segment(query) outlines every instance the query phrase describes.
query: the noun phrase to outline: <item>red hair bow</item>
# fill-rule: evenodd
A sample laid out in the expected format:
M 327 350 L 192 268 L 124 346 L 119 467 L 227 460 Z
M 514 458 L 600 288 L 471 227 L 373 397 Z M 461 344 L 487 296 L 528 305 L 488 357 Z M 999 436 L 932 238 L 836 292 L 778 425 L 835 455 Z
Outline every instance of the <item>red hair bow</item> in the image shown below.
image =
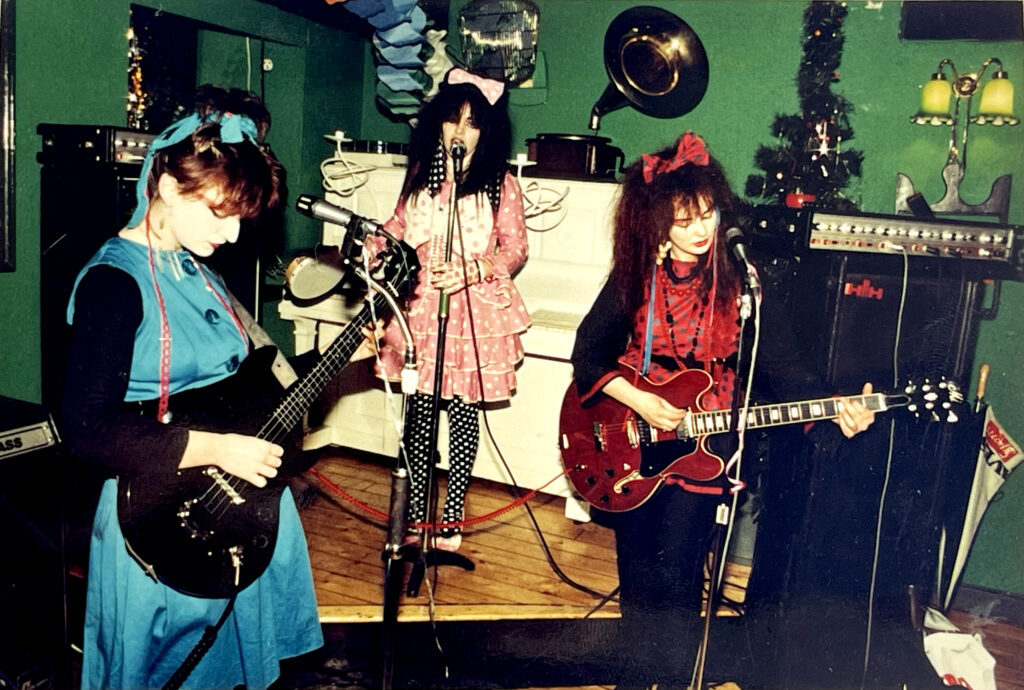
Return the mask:
M 679 138 L 675 155 L 671 158 L 663 158 L 657 155 L 644 154 L 642 158 L 643 166 L 643 174 L 645 183 L 650 183 L 657 175 L 672 171 L 687 163 L 692 163 L 696 165 L 705 166 L 709 163 L 710 157 L 701 138 L 688 130 Z

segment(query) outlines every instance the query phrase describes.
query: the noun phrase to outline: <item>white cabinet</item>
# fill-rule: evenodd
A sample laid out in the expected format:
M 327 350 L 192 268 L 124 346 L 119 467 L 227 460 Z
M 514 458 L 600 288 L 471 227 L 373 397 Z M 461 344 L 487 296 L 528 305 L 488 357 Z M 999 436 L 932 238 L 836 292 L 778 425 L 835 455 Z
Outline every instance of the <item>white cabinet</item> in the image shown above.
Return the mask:
M 533 325 L 522 338 L 526 356 L 517 372 L 518 390 L 509 402 L 488 407 L 481 425 L 481 444 L 473 475 L 530 489 L 542 487 L 545 492 L 570 497 L 570 485 L 564 477 L 557 444 L 559 407 L 572 375 L 569 360 L 577 326 L 599 290 L 609 267 L 612 204 L 619 185 L 613 183 L 558 180 L 522 177 L 521 184 L 527 204 L 529 259 L 515 280 L 530 313 Z M 396 386 L 391 397 L 366 362 L 348 366 L 323 395 L 319 407 L 310 414 L 306 448 L 317 448 L 332 444 L 397 458 L 398 438 L 396 423 L 401 411 L 401 397 Z M 361 304 L 347 304 L 341 296 L 333 295 L 312 306 L 300 306 L 284 299 L 278 308 L 283 319 L 293 321 L 297 353 L 313 348 L 317 337 L 333 337 Z M 383 167 L 369 173 L 369 180 L 349 197 L 329 194 L 326 200 L 380 222 L 391 215 L 404 175 L 404 168 Z M 325 223 L 323 244 L 336 244 L 341 240 L 340 228 Z M 447 430 L 443 414 L 438 443 L 443 461 L 447 456 Z M 574 501 L 568 501 L 567 514 L 580 518 L 585 515 Z M 493 443 L 487 432 L 488 425 L 494 437 Z

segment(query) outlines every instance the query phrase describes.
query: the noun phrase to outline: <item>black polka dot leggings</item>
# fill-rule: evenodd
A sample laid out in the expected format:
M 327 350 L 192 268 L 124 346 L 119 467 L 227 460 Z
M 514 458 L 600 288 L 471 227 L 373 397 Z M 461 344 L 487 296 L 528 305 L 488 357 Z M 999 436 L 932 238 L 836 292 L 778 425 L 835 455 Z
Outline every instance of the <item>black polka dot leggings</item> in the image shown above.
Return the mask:
M 468 403 L 457 397 L 442 402 L 442 407 L 447 406 L 449 425 L 449 472 L 447 490 L 441 522 L 457 522 L 463 519 L 464 503 L 479 444 L 479 403 Z M 413 522 L 423 522 L 426 518 L 428 487 L 428 475 L 433 452 L 430 442 L 432 396 L 419 393 L 409 396 L 405 424 L 405 445 L 410 465 L 410 493 L 408 521 Z M 461 531 L 461 527 L 439 530 L 440 536 L 450 536 Z

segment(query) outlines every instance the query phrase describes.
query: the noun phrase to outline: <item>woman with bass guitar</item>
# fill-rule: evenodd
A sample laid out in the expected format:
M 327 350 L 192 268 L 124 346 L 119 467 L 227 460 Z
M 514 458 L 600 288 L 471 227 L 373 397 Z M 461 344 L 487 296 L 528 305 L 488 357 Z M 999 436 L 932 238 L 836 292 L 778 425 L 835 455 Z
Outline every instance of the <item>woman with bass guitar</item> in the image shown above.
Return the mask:
M 633 411 L 654 431 L 670 431 L 679 427 L 688 411 L 658 394 L 659 386 L 667 390 L 682 372 L 697 369 L 705 371 L 711 386 L 698 398 L 702 410 L 719 410 L 731 407 L 736 376 L 733 368 L 740 338 L 739 307 L 742 280 L 725 246 L 724 231 L 735 223 L 737 202 L 720 164 L 709 154 L 702 139 L 687 131 L 672 147 L 642 158 L 627 167 L 614 217 L 613 260 L 609 278 L 579 327 L 572 356 L 576 394 L 583 409 L 610 399 Z M 615 530 L 620 592 L 624 667 L 618 688 L 687 685 L 698 647 L 703 568 L 710 548 L 716 507 L 726 489 L 721 476 L 702 482 L 681 475 L 667 477 L 660 489 L 631 509 L 603 513 L 602 520 Z M 774 380 L 801 390 L 815 382 L 794 357 L 762 362 Z M 836 422 L 848 438 L 868 428 L 875 414 L 855 402 L 843 405 Z
M 261 101 L 247 92 L 203 86 L 197 94 L 195 111 L 157 136 L 150 147 L 138 182 L 138 205 L 131 220 L 92 257 L 78 276 L 68 310 L 72 338 L 62 415 L 64 438 L 72 454 L 99 467 L 105 478 L 91 534 L 81 684 L 83 688 L 139 688 L 187 686 L 191 688 L 267 688 L 280 674 L 279 660 L 308 652 L 323 645 L 305 536 L 292 495 L 286 487 L 270 490 L 293 445 L 264 432 L 223 432 L 185 422 L 182 400 L 211 406 L 210 417 L 230 415 L 214 392 L 217 385 L 241 379 L 251 351 L 249 335 L 220 276 L 199 261 L 239 236 L 241 220 L 256 218 L 279 203 L 282 167 L 261 141 L 271 122 Z M 156 558 L 171 552 L 175 542 L 203 544 L 216 538 L 218 530 L 197 527 L 193 520 L 204 507 L 201 502 L 167 497 L 171 516 L 163 534 L 142 529 L 131 539 L 128 524 L 150 524 L 135 515 L 137 494 L 149 492 L 159 496 L 184 476 L 198 476 L 205 498 L 220 491 L 227 498 L 210 512 L 234 508 L 246 488 L 255 488 L 250 505 L 269 495 L 264 512 L 276 515 L 264 534 L 224 555 L 223 569 L 228 585 L 207 591 L 203 580 L 192 578 L 206 556 L 171 558 L 167 566 L 147 567 L 144 546 Z M 372 354 L 374 332 L 356 332 L 353 359 Z M 245 579 L 263 546 L 266 564 Z M 185 585 L 171 586 L 173 570 Z

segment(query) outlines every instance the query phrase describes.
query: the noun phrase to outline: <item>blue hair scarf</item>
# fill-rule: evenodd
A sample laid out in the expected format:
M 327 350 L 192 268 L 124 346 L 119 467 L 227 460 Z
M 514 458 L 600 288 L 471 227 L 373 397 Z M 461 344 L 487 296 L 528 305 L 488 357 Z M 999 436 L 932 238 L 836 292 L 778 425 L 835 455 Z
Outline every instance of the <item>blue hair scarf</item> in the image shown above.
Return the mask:
M 204 118 L 195 113 L 172 124 L 157 136 L 150 145 L 144 160 L 137 185 L 137 206 L 126 227 L 133 228 L 141 224 L 145 218 L 149 202 L 148 193 L 148 179 L 152 166 L 152 160 L 155 152 L 181 142 L 204 124 L 211 122 L 219 122 L 222 142 L 232 144 L 248 140 L 255 145 L 258 132 L 255 122 L 247 116 L 230 113 L 213 113 Z

